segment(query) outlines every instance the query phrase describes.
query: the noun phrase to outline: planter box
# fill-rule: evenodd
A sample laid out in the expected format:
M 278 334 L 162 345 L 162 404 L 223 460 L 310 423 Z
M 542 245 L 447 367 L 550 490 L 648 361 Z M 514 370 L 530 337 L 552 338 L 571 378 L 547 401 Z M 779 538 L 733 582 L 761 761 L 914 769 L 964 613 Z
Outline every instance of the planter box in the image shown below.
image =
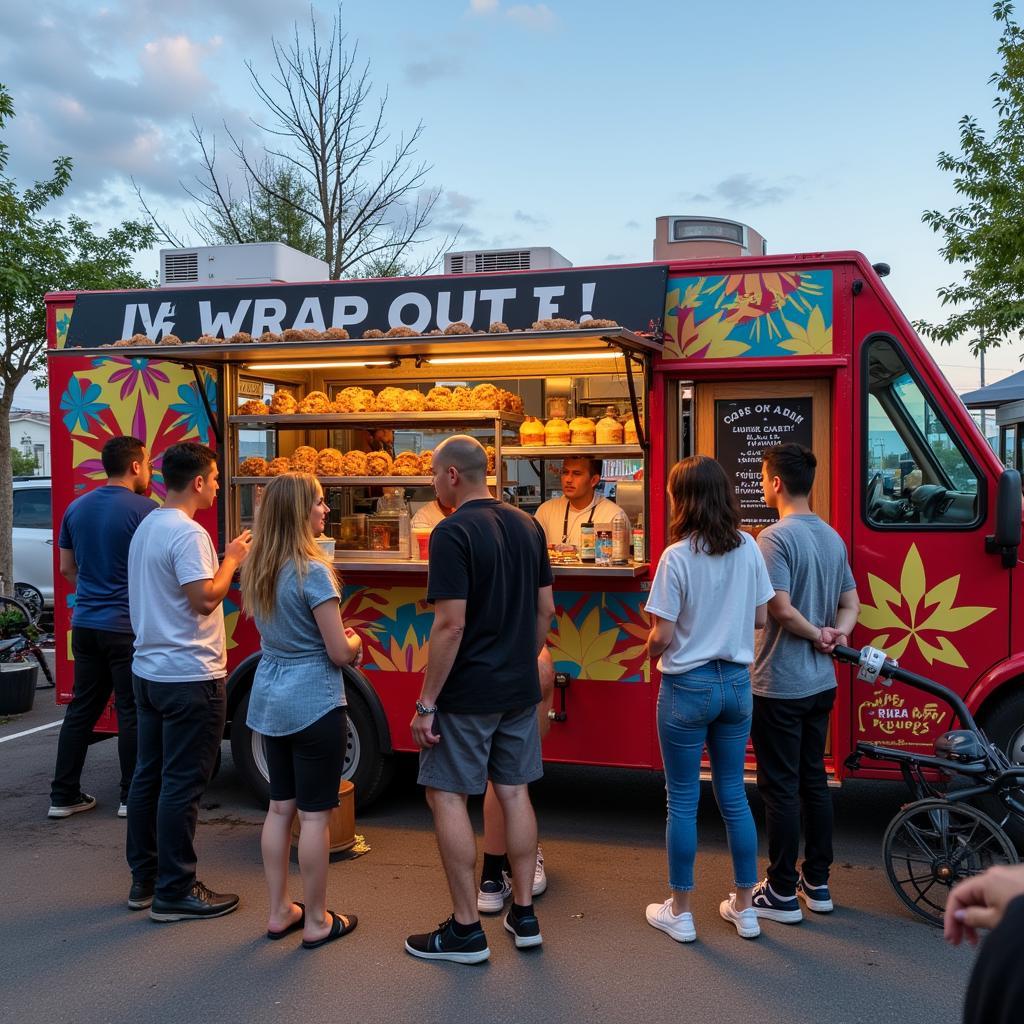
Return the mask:
M 0 663 L 0 714 L 6 715 L 27 713 L 33 708 L 39 666 L 35 663 L 21 662 Z

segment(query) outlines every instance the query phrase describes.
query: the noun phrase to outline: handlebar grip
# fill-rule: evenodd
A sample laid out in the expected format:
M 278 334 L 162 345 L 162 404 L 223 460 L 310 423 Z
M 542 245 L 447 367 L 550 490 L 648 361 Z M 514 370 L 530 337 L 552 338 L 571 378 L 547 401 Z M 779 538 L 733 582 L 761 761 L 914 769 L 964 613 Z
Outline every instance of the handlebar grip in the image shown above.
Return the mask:
M 855 664 L 859 663 L 861 655 L 861 650 L 839 645 L 837 645 L 832 652 L 833 657 L 839 660 Z

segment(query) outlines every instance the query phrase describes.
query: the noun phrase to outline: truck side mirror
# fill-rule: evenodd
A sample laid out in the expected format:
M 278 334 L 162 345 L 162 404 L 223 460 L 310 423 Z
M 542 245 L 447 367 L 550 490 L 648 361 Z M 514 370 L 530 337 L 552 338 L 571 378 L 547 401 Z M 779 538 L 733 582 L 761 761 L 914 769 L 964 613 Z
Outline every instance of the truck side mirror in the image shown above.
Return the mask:
M 1022 495 L 1020 474 L 1017 470 L 1005 469 L 998 480 L 995 533 L 986 537 L 986 552 L 1001 554 L 1003 567 L 1012 568 L 1016 565 L 1022 534 Z

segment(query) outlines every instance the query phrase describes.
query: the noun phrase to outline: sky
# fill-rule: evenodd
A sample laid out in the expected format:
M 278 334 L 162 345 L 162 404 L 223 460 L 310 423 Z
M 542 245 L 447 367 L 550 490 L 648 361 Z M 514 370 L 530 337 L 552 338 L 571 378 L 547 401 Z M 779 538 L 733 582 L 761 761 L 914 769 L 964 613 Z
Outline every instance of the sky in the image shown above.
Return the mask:
M 347 43 L 369 67 L 375 97 L 387 96 L 385 120 L 393 140 L 423 124 L 417 158 L 430 167 L 425 182 L 441 192 L 432 233 L 439 240 L 459 230 L 457 249 L 549 244 L 577 265 L 649 260 L 657 215 L 718 215 L 748 223 L 767 237 L 769 254 L 857 249 L 893 267 L 887 284 L 909 319 L 943 317 L 935 292 L 958 276 L 938 255 L 940 240 L 921 220 L 922 210 L 957 205 L 951 178 L 935 166 L 939 151 L 958 149 L 958 119 L 969 112 L 990 126 L 998 31 L 989 0 L 861 0 L 856 5 L 746 0 L 726 4 L 688 0 L 549 0 L 545 3 L 475 0 L 346 0 L 340 10 Z M 271 40 L 309 29 L 310 7 L 306 0 L 41 0 L 0 6 L 0 77 L 13 95 L 17 115 L 4 135 L 12 150 L 9 171 L 21 184 L 44 174 L 57 154 L 74 157 L 74 183 L 54 213 L 74 212 L 105 228 L 139 214 L 133 178 L 153 210 L 181 232 L 184 190 L 199 166 L 189 131 L 194 120 L 219 141 L 219 160 L 228 168 L 225 127 L 257 146 L 260 111 L 245 62 L 265 80 L 273 71 Z M 978 366 L 965 345 L 931 349 L 957 391 L 978 387 Z M 1018 347 L 989 351 L 987 383 L 1021 369 Z M 328 29 L 339 7 L 314 0 L 314 16 Z M 28 387 L 17 394 L 18 406 L 44 408 L 45 397 Z M 137 262 L 144 274 L 156 274 L 156 251 Z

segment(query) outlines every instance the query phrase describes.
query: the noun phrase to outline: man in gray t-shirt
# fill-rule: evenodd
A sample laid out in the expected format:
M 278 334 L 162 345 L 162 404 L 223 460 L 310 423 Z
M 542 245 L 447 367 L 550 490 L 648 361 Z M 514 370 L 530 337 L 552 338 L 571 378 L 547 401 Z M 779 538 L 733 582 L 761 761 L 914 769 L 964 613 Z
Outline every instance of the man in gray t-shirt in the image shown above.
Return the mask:
M 828 882 L 832 858 L 832 806 L 823 759 L 837 682 L 830 653 L 837 644 L 847 644 L 860 608 L 843 538 L 809 509 L 809 499 L 817 462 L 811 450 L 792 442 L 767 449 L 763 454 L 762 483 L 766 503 L 779 511 L 780 519 L 757 538 L 776 595 L 768 604 L 769 620 L 758 640 L 752 674 L 754 705 L 751 735 L 757 760 L 757 784 L 765 806 L 769 853 L 767 876 L 754 890 L 753 904 L 758 916 L 791 924 L 803 919 L 798 897 L 814 912 L 830 912 L 833 908 Z M 804 861 L 797 873 L 802 820 L 804 829 Z

